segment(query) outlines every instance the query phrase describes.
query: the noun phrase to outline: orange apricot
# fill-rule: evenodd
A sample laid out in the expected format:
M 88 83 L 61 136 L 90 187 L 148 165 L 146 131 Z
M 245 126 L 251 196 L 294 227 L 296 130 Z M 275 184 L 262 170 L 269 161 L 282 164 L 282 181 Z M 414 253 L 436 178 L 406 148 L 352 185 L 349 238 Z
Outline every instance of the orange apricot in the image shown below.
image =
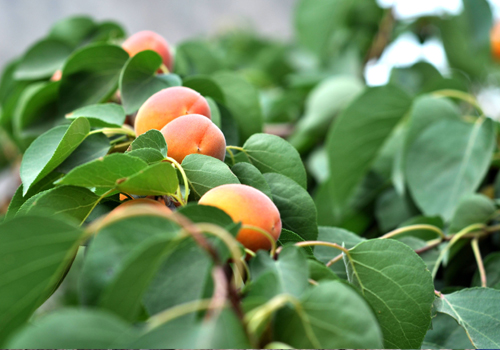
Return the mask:
M 61 70 L 57 70 L 52 76 L 50 79 L 50 81 L 60 81 L 62 77 L 62 72 Z
M 210 108 L 208 103 L 204 97 L 196 91 L 186 87 L 171 87 L 161 90 L 153 95 L 142 105 L 137 114 L 135 122 L 135 131 L 138 136 L 152 129 L 160 130 L 171 121 L 181 116 L 192 114 L 199 114 L 211 119 Z
M 213 188 L 204 194 L 198 202 L 202 205 L 214 206 L 224 211 L 236 222 L 241 222 L 243 226 L 238 233 L 236 239 L 247 248 L 255 252 L 260 249 L 269 250 L 272 246 L 269 238 L 257 230 L 245 226 L 254 226 L 267 232 L 276 242 L 281 234 L 282 225 L 279 210 L 270 198 L 260 191 L 250 186 L 238 184 L 228 184 Z
M 177 118 L 165 126 L 161 131 L 165 138 L 167 145 L 167 155 L 172 158 L 181 163 L 186 156 L 195 153 L 214 157 L 223 161 L 225 157 L 226 147 L 226 143 L 225 138 L 221 130 L 209 119 L 202 115 L 196 114 L 191 114 Z
M 500 21 L 493 26 L 493 27 L 490 33 L 490 38 L 492 55 L 496 60 L 500 60 Z
M 152 205 L 160 209 L 164 212 L 168 214 L 172 212 L 169 208 L 165 206 L 165 204 L 155 200 L 147 198 L 137 198 L 139 199 L 129 200 L 122 203 L 111 211 L 108 215 L 107 218 L 108 219 L 115 216 L 121 212 L 125 208 L 137 205 Z
M 173 66 L 173 57 L 169 45 L 165 39 L 160 35 L 154 32 L 150 31 L 142 31 L 130 36 L 124 43 L 123 41 L 122 47 L 131 57 L 138 53 L 142 51 L 149 50 L 157 52 L 162 58 L 163 62 L 167 68 L 171 71 Z

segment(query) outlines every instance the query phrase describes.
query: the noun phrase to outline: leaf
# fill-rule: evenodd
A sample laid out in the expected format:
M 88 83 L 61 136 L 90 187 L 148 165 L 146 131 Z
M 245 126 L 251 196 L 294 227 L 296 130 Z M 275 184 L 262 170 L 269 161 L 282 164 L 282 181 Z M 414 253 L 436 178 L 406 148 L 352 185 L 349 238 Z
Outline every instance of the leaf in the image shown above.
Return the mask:
M 143 161 L 135 157 L 119 153 L 113 153 L 103 158 L 78 166 L 71 171 L 62 179 L 57 183 L 61 185 L 70 185 L 86 187 L 111 188 L 115 188 L 117 180 L 131 176 L 146 168 L 147 164 Z
M 27 326 L 14 336 L 7 344 L 8 348 L 59 349 L 65 348 L 98 349 L 116 348 L 118 342 L 122 343 L 131 342 L 134 338 L 138 337 L 138 332 L 123 321 L 109 313 L 98 310 L 76 309 L 65 308 L 46 315 Z M 54 328 L 59 330 L 53 333 Z
M 98 104 L 84 107 L 78 109 L 74 111 L 70 114 L 65 117 L 71 120 L 75 119 L 79 117 L 86 117 L 89 121 L 92 127 L 120 127 L 124 124 L 126 117 L 123 107 L 117 104 L 113 103 L 106 103 L 102 104 Z
M 19 210 L 17 215 L 32 215 L 36 214 L 45 216 L 45 217 L 62 214 L 76 219 L 81 223 L 87 218 L 89 214 L 94 208 L 101 198 L 89 190 L 85 188 L 73 186 L 60 186 L 55 188 L 45 191 L 28 199 Z
M 446 222 L 450 220 L 460 200 L 476 190 L 486 173 L 490 163 L 494 145 L 494 126 L 491 120 L 478 119 L 474 124 L 458 121 L 444 120 L 431 126 L 420 135 L 409 150 L 406 166 L 407 179 L 410 190 L 416 203 L 426 216 L 441 215 Z
M 103 133 L 96 133 L 88 136 L 73 152 L 65 161 L 58 166 L 56 170 L 64 173 L 68 173 L 75 168 L 79 166 L 103 157 L 106 156 L 111 147 L 109 139 Z
M 145 148 L 150 148 L 155 149 L 161 152 L 161 153 L 165 158 L 167 155 L 167 145 L 165 139 L 163 135 L 160 131 L 152 129 L 143 134 L 139 135 L 131 144 L 131 150 L 133 151 Z
M 142 296 L 156 273 L 162 261 L 175 245 L 171 243 L 170 238 L 154 238 L 145 241 L 135 248 L 131 255 L 126 260 L 122 268 L 103 292 L 99 303 L 101 308 L 109 310 L 123 319 L 132 322 L 136 321 L 137 315 L 142 304 Z
M 494 289 L 500 290 L 500 252 L 496 252 L 494 253 L 488 254 L 484 260 L 484 266 L 486 273 L 487 282 L 487 286 Z M 472 286 L 481 286 L 481 282 L 479 273 L 477 270 L 472 281 Z
M 326 348 L 378 349 L 382 347 L 382 335 L 373 311 L 363 298 L 349 286 L 339 281 L 326 281 L 311 289 L 300 301 L 302 314 L 290 308 L 283 309 L 278 312 L 274 321 L 274 340 L 288 344 L 298 349 Z
M 360 243 L 350 250 L 348 257 L 344 256 L 346 260 L 349 281 L 358 287 L 375 312 L 384 336 L 384 345 L 388 348 L 420 348 L 431 321 L 431 310 L 434 299 L 434 288 L 431 274 L 422 260 L 410 247 L 394 240 L 385 240 L 377 239 Z
M 209 76 L 199 75 L 194 76 L 190 76 L 186 77 L 183 81 L 183 86 L 188 87 L 198 92 L 205 97 L 209 97 L 221 103 L 224 103 L 224 94 L 218 84 Z
M 61 40 L 74 47 L 80 45 L 83 41 L 89 37 L 96 27 L 96 25 L 92 18 L 85 16 L 74 16 L 65 18 L 55 23 L 52 27 L 49 34 L 49 38 L 55 38 Z
M 444 314 L 437 314 L 432 321 L 432 329 L 427 332 L 422 348 L 431 349 L 470 349 L 472 345 L 463 328 L 452 318 Z
M 380 229 L 384 232 L 395 228 L 402 223 L 418 214 L 418 211 L 408 198 L 397 193 L 397 192 L 394 188 L 390 188 L 377 198 L 375 213 Z
M 252 136 L 244 143 L 243 148 L 245 153 L 248 157 L 251 163 L 263 173 L 276 173 L 284 175 L 290 178 L 307 190 L 307 179 L 306 172 L 299 154 L 292 145 L 278 136 L 266 134 L 257 134 Z
M 40 41 L 33 45 L 24 55 L 18 65 L 14 74 L 15 79 L 22 80 L 37 80 L 47 78 L 53 75 L 56 70 L 61 68 L 67 57 L 72 53 L 72 48 L 63 42 L 58 40 L 48 38 Z
M 176 72 L 182 75 L 211 74 L 223 68 L 224 63 L 221 56 L 219 54 L 208 42 L 201 40 L 188 40 L 178 45 L 176 52 L 176 58 L 177 62 L 174 68 Z
M 60 96 L 59 105 L 62 112 L 67 113 L 71 112 L 78 108 L 104 102 L 114 93 L 117 88 L 120 74 L 122 68 L 128 60 L 129 56 L 121 47 L 107 44 L 92 44 L 79 49 L 70 56 L 63 67 L 60 89 Z
M 162 217 L 147 215 L 140 215 L 142 216 L 129 217 L 119 221 L 111 223 L 103 228 L 98 232 L 90 243 L 86 250 L 86 254 L 82 270 L 80 276 L 79 284 L 80 300 L 83 305 L 96 305 L 101 297 L 102 293 L 123 270 L 133 256 L 137 253 L 136 248 L 146 241 L 150 242 L 154 239 L 172 239 L 177 236 L 179 228 L 176 224 Z
M 72 257 L 76 252 L 82 232 L 78 227 L 56 219 L 31 216 L 16 218 L 0 224 L 0 255 L 2 259 L 0 266 L 0 343 L 4 344 L 5 337 L 29 319 L 31 315 L 50 295 L 57 286 L 65 271 L 71 263 Z
M 238 179 L 231 171 L 225 163 L 215 158 L 209 156 L 198 154 L 191 154 L 184 158 L 183 162 L 181 164 L 187 176 L 190 187 L 192 188 L 196 195 L 200 197 L 212 188 L 225 184 L 238 184 L 240 183 Z
M 293 133 L 289 138 L 289 142 L 301 153 L 308 151 L 317 141 L 325 136 L 329 126 L 336 116 L 341 111 L 358 95 L 363 91 L 364 87 L 359 78 L 350 76 L 335 76 L 322 82 L 311 91 L 307 98 L 305 105 L 305 112 L 304 117 L 300 118 Z
M 225 105 L 229 110 L 237 122 L 241 141 L 244 141 L 254 134 L 262 132 L 263 121 L 263 117 L 258 95 L 257 89 L 235 72 L 219 72 L 211 76 L 224 93 Z
M 317 282 L 327 280 L 338 280 L 339 278 L 332 270 L 322 263 L 314 259 L 309 259 L 307 260 L 309 271 L 309 278 L 312 280 Z
M 500 326 L 500 310 L 499 305 L 500 295 L 500 291 L 487 288 L 472 288 L 463 290 L 450 294 L 441 294 L 434 303 L 435 307 L 438 312 L 447 314 L 455 319 L 465 330 L 471 342 L 475 348 L 500 348 L 500 334 L 498 330 Z
M 286 229 L 282 229 L 282 230 L 277 243 L 282 246 L 284 246 L 287 244 L 292 244 L 305 241 L 303 238 L 294 232 Z M 307 257 L 313 257 L 313 251 L 312 247 L 308 246 L 304 246 L 306 247 L 301 247 L 301 250 L 305 253 Z
M 165 162 L 155 164 L 151 165 L 135 174 L 125 178 L 123 182 L 119 182 L 116 188 L 122 192 L 131 193 L 138 195 L 155 195 L 159 196 L 164 195 L 169 195 L 175 193 L 179 185 L 176 171 L 170 163 Z
M 151 148 L 142 148 L 140 149 L 135 150 L 127 152 L 126 151 L 126 155 L 139 158 L 145 162 L 149 165 L 165 160 L 165 156 L 159 151 L 155 149 Z
M 341 211 L 369 169 L 370 165 L 374 160 L 385 141 L 410 107 L 411 99 L 404 91 L 394 86 L 389 85 L 381 87 L 369 88 L 352 102 L 339 116 L 328 133 L 327 150 L 329 156 L 331 191 L 332 200 L 337 208 L 337 214 Z
M 34 141 L 26 151 L 21 164 L 20 175 L 23 182 L 23 195 L 25 195 L 32 185 L 37 182 L 53 170 L 65 160 L 84 140 L 87 136 L 90 130 L 89 122 L 84 118 L 78 118 L 69 126 L 60 126 L 52 129 L 42 135 Z
M 451 220 L 449 231 L 450 233 L 458 232 L 462 229 L 470 225 L 477 223 L 487 223 L 493 216 L 495 212 L 495 205 L 493 201 L 484 195 L 480 194 L 472 194 L 472 195 L 465 197 L 460 201 L 454 214 Z
M 272 201 L 272 196 L 270 188 L 268 184 L 265 179 L 261 173 L 256 167 L 249 163 L 237 163 L 230 169 L 238 178 L 241 184 L 244 184 L 255 188 L 259 190 L 268 196 Z
M 293 180 L 280 174 L 272 173 L 267 173 L 263 175 L 271 189 L 273 200 L 280 212 L 283 228 L 290 230 L 296 233 L 305 240 L 316 240 L 318 232 L 317 223 L 317 214 L 314 202 L 305 189 L 300 186 Z
M 174 86 L 181 86 L 182 84 L 180 77 L 174 74 L 156 74 L 163 62 L 162 57 L 154 51 L 147 50 L 138 53 L 129 59 L 122 71 L 120 77 L 120 88 L 123 105 L 127 114 L 131 114 L 137 112 L 141 106 L 150 96 L 163 89 Z

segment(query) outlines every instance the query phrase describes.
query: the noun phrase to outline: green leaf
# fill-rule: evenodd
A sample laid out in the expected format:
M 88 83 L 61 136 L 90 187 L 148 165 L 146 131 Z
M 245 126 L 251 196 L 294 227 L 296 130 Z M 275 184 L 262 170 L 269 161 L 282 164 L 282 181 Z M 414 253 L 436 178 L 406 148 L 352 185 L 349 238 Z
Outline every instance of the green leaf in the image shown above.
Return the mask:
M 89 122 L 84 118 L 78 118 L 69 126 L 60 126 L 52 129 L 42 135 L 34 141 L 26 151 L 21 164 L 20 175 L 23 182 L 23 195 L 25 195 L 32 185 L 37 182 L 53 170 L 65 160 L 84 140 L 87 136 L 90 130 Z
M 106 309 L 126 320 L 130 322 L 135 322 L 142 304 L 142 296 L 156 273 L 162 261 L 175 245 L 171 243 L 170 238 L 160 238 L 154 237 L 141 243 L 130 255 L 126 260 L 122 268 L 103 292 L 99 303 L 101 308 Z
M 422 349 L 470 349 L 472 345 L 464 330 L 453 318 L 443 314 L 437 314 L 432 321 L 432 329 L 428 331 L 422 345 Z
M 119 153 L 113 153 L 103 158 L 78 166 L 71 171 L 62 179 L 57 183 L 61 185 L 70 185 L 86 187 L 111 188 L 115 188 L 117 180 L 129 177 L 139 172 L 147 167 L 147 163 L 135 157 Z
M 156 74 L 163 62 L 162 57 L 157 53 L 151 50 L 147 50 L 138 53 L 129 59 L 120 75 L 120 88 L 123 105 L 127 114 L 135 113 L 148 98 L 160 90 L 170 87 L 183 85 L 180 77 L 174 74 Z
M 225 104 L 237 122 L 241 141 L 244 141 L 254 134 L 262 132 L 263 121 L 263 117 L 258 94 L 257 89 L 238 74 L 233 72 L 219 72 L 211 76 L 222 90 L 224 94 Z
M 265 194 L 272 200 L 272 194 L 269 186 L 262 174 L 256 167 L 249 163 L 237 163 L 230 169 L 238 178 L 241 184 L 244 184 L 255 188 L 259 190 Z
M 49 34 L 49 38 L 55 38 L 61 40 L 74 47 L 80 45 L 83 41 L 89 37 L 96 27 L 96 25 L 92 18 L 85 16 L 73 16 L 61 20 L 55 23 L 52 27 Z
M 444 120 L 429 127 L 419 136 L 410 149 L 407 158 L 406 169 L 408 184 L 416 203 L 426 216 L 441 215 L 446 221 L 450 220 L 460 200 L 464 197 L 473 193 L 477 188 L 488 170 L 494 146 L 494 125 L 490 119 L 478 119 L 474 124 L 458 121 Z
M 65 117 L 71 120 L 75 119 L 79 117 L 86 117 L 89 121 L 92 127 L 120 127 L 124 124 L 126 117 L 123 107 L 117 104 L 113 103 L 107 103 L 103 104 L 99 104 L 83 107 L 78 109 L 74 111 L 70 114 Z
M 363 91 L 364 86 L 358 77 L 344 76 L 335 76 L 322 82 L 310 92 L 305 104 L 305 115 L 299 120 L 293 133 L 289 138 L 289 142 L 301 153 L 308 151 L 317 141 L 325 136 L 329 126 L 336 116 L 358 95 Z
M 463 290 L 450 294 L 442 294 L 434 303 L 435 307 L 438 312 L 447 314 L 454 318 L 465 330 L 470 340 L 475 348 L 485 348 L 489 349 L 500 348 L 500 334 L 498 330 L 500 326 L 500 291 L 487 288 L 472 288 Z
M 127 152 L 126 151 L 126 155 L 139 158 L 146 162 L 148 165 L 156 163 L 161 161 L 165 159 L 165 157 L 161 152 L 156 149 L 150 148 L 142 148 L 140 149 L 135 150 Z
M 294 232 L 283 228 L 280 235 L 277 243 L 282 246 L 284 246 L 287 244 L 292 244 L 305 241 L 303 238 Z M 313 251 L 312 247 L 308 246 L 304 246 L 306 247 L 301 247 L 301 250 L 305 253 L 307 257 L 313 257 Z
M 316 240 L 318 232 L 317 223 L 317 216 L 316 207 L 312 199 L 305 189 L 289 178 L 280 174 L 272 173 L 267 173 L 263 175 L 271 189 L 273 200 L 280 212 L 283 228 L 290 230 L 296 233 L 305 240 Z
M 186 157 L 181 164 L 187 176 L 190 187 L 191 187 L 196 195 L 200 197 L 212 188 L 225 184 L 238 184 L 240 183 L 238 179 L 231 171 L 225 163 L 215 158 L 209 156 L 198 154 L 191 154 Z
M 434 287 L 431 274 L 422 260 L 410 247 L 394 240 L 383 240 L 377 239 L 360 243 L 350 250 L 348 257 L 344 257 L 347 266 L 349 281 L 358 287 L 375 312 L 384 336 L 384 345 L 388 348 L 420 348 L 431 321 L 431 310 L 434 299 Z
M 224 63 L 221 56 L 219 54 L 208 42 L 200 40 L 189 40 L 178 45 L 176 52 L 176 58 L 177 62 L 175 66 L 175 72 L 176 72 L 182 75 L 211 74 L 223 68 Z
M 171 163 L 165 162 L 155 164 L 151 165 L 135 174 L 125 178 L 123 182 L 118 181 L 117 189 L 123 192 L 136 194 L 137 195 L 157 195 L 157 196 L 173 194 L 177 189 L 179 184 L 176 171 Z
M 35 80 L 47 78 L 53 75 L 56 70 L 61 68 L 67 57 L 72 53 L 72 48 L 63 42 L 48 38 L 50 39 L 43 39 L 35 44 L 25 53 L 15 71 L 14 77 L 19 80 Z
M 307 262 L 309 270 L 309 278 L 315 281 L 334 280 L 338 280 L 339 278 L 335 273 L 324 264 L 314 259 L 308 259 Z
M 102 293 L 123 270 L 132 257 L 137 254 L 136 248 L 145 242 L 154 239 L 172 239 L 177 236 L 179 228 L 176 224 L 162 217 L 147 215 L 130 217 L 110 224 L 101 229 L 95 236 L 89 245 L 86 250 L 86 254 L 79 282 L 80 299 L 83 305 L 96 305 L 98 302 Z
M 0 265 L 0 343 L 4 344 L 6 336 L 29 319 L 31 315 L 50 295 L 56 288 L 65 271 L 69 266 L 78 247 L 78 242 L 83 232 L 77 227 L 55 219 L 32 216 L 11 219 L 0 225 L 0 254 L 3 258 Z
M 216 82 L 209 76 L 199 75 L 186 77 L 183 81 L 183 86 L 188 87 L 198 92 L 205 97 L 209 97 L 220 103 L 224 103 L 224 93 Z
M 131 149 L 132 151 L 141 149 L 146 148 L 152 148 L 157 150 L 161 152 L 161 153 L 165 158 L 167 155 L 167 145 L 165 139 L 163 135 L 160 131 L 152 129 L 143 134 L 139 135 L 131 144 Z
M 477 223 L 487 223 L 491 218 L 492 220 L 496 208 L 494 202 L 486 196 L 481 194 L 473 194 L 461 199 L 453 216 L 450 225 L 449 232 L 454 233 L 470 225 Z
M 336 207 L 338 215 L 366 174 L 384 143 L 398 123 L 410 107 L 411 99 L 404 91 L 394 86 L 389 85 L 381 87 L 370 88 L 352 102 L 339 116 L 329 131 L 327 143 L 327 151 L 329 156 L 330 176 L 332 183 L 330 188 L 332 199 Z
M 484 260 L 484 266 L 486 273 L 487 282 L 487 286 L 494 289 L 500 290 L 500 252 L 496 252 L 488 255 Z M 480 274 L 477 270 L 472 281 L 472 286 L 481 286 Z
M 104 102 L 116 91 L 121 70 L 130 56 L 121 47 L 107 44 L 93 44 L 84 47 L 78 50 L 70 56 L 62 70 L 62 76 L 60 88 L 60 96 L 59 105 L 62 112 L 67 113 L 71 112 L 78 108 Z
M 257 134 L 252 136 L 244 143 L 243 148 L 251 163 L 263 173 L 276 173 L 284 175 L 290 178 L 307 190 L 307 179 L 306 172 L 299 154 L 293 146 L 283 139 L 275 135 L 265 134 Z
M 101 198 L 89 190 L 85 188 L 73 186 L 61 186 L 43 192 L 28 199 L 19 210 L 17 215 L 31 215 L 35 214 L 49 216 L 62 214 L 76 219 L 81 223 L 87 218 L 89 214 L 94 208 Z
M 301 303 L 302 314 L 290 308 L 283 309 L 278 312 L 274 321 L 274 340 L 286 343 L 298 349 L 309 349 L 316 348 L 320 349 L 347 348 L 360 349 L 364 348 L 378 349 L 382 348 L 382 334 L 374 314 L 370 307 L 362 297 L 348 285 L 338 281 L 329 281 L 318 284 L 319 286 L 312 288 L 308 294 L 301 298 Z
M 396 228 L 397 226 L 418 214 L 418 211 L 410 200 L 406 196 L 398 194 L 394 188 L 390 188 L 377 198 L 375 213 L 380 229 L 384 232 Z
M 75 168 L 79 166 L 103 157 L 106 156 L 111 147 L 109 139 L 103 133 L 98 133 L 89 135 L 75 150 L 65 161 L 58 166 L 56 170 L 63 173 L 68 173 Z
M 97 310 L 75 309 L 71 309 L 67 308 L 53 312 L 38 319 L 34 323 L 27 326 L 14 336 L 7 344 L 8 348 L 59 349 L 67 348 L 96 349 L 118 348 L 118 343 L 122 343 L 131 342 L 134 338 L 138 337 L 138 332 L 123 321 L 109 313 Z M 53 333 L 54 328 L 59 330 Z

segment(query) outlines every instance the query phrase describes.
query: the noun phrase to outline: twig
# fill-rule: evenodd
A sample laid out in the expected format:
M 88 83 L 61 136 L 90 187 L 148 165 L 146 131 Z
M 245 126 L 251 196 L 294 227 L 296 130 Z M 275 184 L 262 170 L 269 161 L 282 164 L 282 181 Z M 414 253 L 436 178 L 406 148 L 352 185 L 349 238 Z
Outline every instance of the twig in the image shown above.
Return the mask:
M 483 287 L 487 287 L 487 280 L 486 273 L 480 251 L 478 241 L 478 236 L 471 241 L 471 244 L 478 267 L 479 273 L 480 273 L 481 285 Z

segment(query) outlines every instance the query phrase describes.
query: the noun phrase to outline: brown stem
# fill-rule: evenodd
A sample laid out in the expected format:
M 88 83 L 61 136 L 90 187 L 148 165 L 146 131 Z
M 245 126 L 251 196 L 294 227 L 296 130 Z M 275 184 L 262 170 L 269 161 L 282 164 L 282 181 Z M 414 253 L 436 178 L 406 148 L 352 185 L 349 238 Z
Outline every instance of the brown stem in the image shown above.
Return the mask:
M 395 22 L 395 18 L 393 14 L 392 7 L 386 10 L 385 14 L 380 23 L 378 31 L 366 56 L 364 61 L 364 65 L 371 60 L 380 58 L 380 57 L 387 46 L 390 42 Z

